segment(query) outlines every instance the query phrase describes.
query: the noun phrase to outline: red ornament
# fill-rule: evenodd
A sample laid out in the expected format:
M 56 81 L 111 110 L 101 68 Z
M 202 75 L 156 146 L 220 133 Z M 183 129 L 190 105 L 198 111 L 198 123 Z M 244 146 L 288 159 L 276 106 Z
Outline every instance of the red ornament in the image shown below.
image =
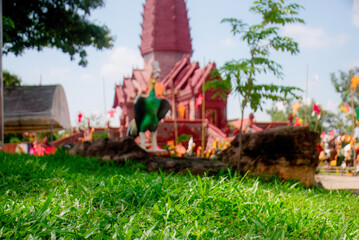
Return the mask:
M 109 110 L 107 113 L 109 113 L 111 119 L 112 117 L 113 119 L 115 112 L 116 114 L 116 110 L 114 109 Z
M 81 123 L 81 120 L 83 116 L 80 112 L 78 115 L 78 123 Z

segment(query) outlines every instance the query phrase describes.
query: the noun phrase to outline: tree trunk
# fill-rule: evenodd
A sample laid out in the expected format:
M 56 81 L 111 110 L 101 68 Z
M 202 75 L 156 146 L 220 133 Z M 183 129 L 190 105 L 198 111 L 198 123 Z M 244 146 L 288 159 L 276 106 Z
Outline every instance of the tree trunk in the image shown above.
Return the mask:
M 314 132 L 310 132 L 308 127 L 281 127 L 254 133 L 247 133 L 237 136 L 232 142 L 231 146 L 223 152 L 219 157 L 220 160 L 226 163 L 230 166 L 238 168 L 241 174 L 245 174 L 249 171 L 252 175 L 267 176 L 276 175 L 285 180 L 293 179 L 301 181 L 305 186 L 312 186 L 314 183 L 314 177 L 319 161 L 316 146 L 319 142 L 319 134 Z M 240 144 L 242 141 L 243 145 Z
M 241 158 L 242 146 L 243 142 L 242 144 L 242 138 L 243 124 L 244 112 L 244 108 L 242 105 L 241 114 L 241 121 L 239 135 L 238 134 L 239 142 L 239 159 Z M 240 163 L 238 160 L 236 168 L 239 173 L 240 171 Z
M 81 142 L 76 145 L 70 150 L 70 154 L 75 155 L 88 156 L 95 157 L 103 161 L 112 161 L 121 164 L 128 160 L 136 161 L 145 165 L 148 171 L 155 171 L 159 169 L 165 172 L 186 173 L 189 171 L 193 174 L 197 174 L 201 175 L 205 173 L 211 174 L 215 174 L 226 169 L 228 164 L 218 161 L 214 161 L 206 159 L 196 158 L 177 158 L 163 157 L 152 154 L 139 147 L 131 136 L 118 139 L 96 139 L 92 141 Z

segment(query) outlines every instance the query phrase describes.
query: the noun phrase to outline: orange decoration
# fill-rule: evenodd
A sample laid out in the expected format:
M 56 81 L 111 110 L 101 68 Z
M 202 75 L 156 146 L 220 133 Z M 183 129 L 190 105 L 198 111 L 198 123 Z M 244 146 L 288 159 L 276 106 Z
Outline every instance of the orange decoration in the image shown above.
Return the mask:
M 197 149 L 196 154 L 197 157 L 200 157 L 201 155 L 201 147 L 200 145 Z
M 181 156 L 186 153 L 186 149 L 183 145 L 179 144 L 177 145 L 176 145 L 175 149 L 179 157 L 183 157 Z
M 157 82 L 155 86 L 155 93 L 156 97 L 160 97 L 162 98 L 164 97 L 165 87 L 162 83 L 158 82 Z
M 359 76 L 355 76 L 357 77 L 353 77 L 351 80 L 351 82 L 350 89 L 352 89 L 354 91 L 356 91 L 356 88 L 359 82 Z
M 185 107 L 181 102 L 178 107 L 178 111 L 182 120 L 183 119 L 185 118 L 185 112 L 186 108 Z
M 293 109 L 292 115 L 295 116 L 298 110 L 301 106 L 300 102 L 296 102 L 292 107 L 291 105 L 291 109 Z
M 302 126 L 302 119 L 298 118 L 297 116 L 294 124 L 294 126 Z

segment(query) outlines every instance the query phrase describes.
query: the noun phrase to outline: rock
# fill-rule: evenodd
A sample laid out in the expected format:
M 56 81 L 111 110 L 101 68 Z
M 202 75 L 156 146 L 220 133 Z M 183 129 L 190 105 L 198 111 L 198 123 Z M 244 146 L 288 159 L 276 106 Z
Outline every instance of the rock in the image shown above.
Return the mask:
M 84 141 L 86 142 L 79 142 L 71 149 L 70 149 L 69 153 L 73 155 L 78 155 L 85 156 L 86 154 L 86 152 L 88 148 L 92 143 L 88 141 Z
M 255 175 L 264 176 L 276 175 L 285 181 L 291 179 L 300 181 L 306 186 L 311 186 L 315 183 L 314 179 L 316 168 L 319 162 L 316 146 L 319 142 L 319 134 L 309 131 L 308 127 L 281 127 L 262 131 L 262 132 L 243 134 L 242 139 L 243 144 L 241 154 L 239 151 L 239 135 L 234 139 L 230 147 L 224 151 L 219 156 L 219 160 L 227 163 L 242 174 L 250 173 Z
M 108 162 L 112 160 L 110 156 L 108 155 L 104 155 L 106 156 L 103 156 L 101 160 L 105 162 Z
M 93 140 L 92 144 L 87 148 L 86 153 L 87 156 L 101 157 L 102 156 L 105 154 L 105 150 L 107 139 L 100 138 L 98 139 Z
M 91 142 L 80 142 L 73 147 L 70 151 L 70 154 L 76 155 L 96 157 L 103 161 L 112 161 L 121 164 L 128 160 L 136 161 L 145 164 L 147 171 L 156 171 L 160 169 L 165 172 L 188 173 L 188 169 L 193 174 L 198 174 L 202 175 L 206 172 L 209 174 L 214 174 L 226 168 L 228 165 L 222 162 L 207 160 L 209 159 L 191 158 L 174 158 L 158 156 L 146 151 L 137 145 L 132 137 L 126 137 L 118 139 L 97 139 Z

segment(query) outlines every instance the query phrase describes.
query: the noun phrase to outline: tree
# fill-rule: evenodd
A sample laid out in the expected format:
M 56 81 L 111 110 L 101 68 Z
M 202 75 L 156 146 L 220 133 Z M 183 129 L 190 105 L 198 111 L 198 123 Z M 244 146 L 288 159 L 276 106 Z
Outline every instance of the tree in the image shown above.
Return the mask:
M 356 88 L 355 92 L 353 92 L 353 107 L 352 104 L 352 91 L 350 87 L 351 85 L 351 80 L 353 76 L 359 76 L 359 66 L 349 70 L 348 72 L 340 70 L 338 76 L 334 73 L 330 73 L 330 78 L 336 92 L 340 94 L 341 99 L 341 103 L 339 107 L 340 108 L 347 104 L 348 104 L 356 110 L 359 106 L 359 88 Z M 337 125 L 341 132 L 349 134 L 353 132 L 353 117 L 354 111 L 352 111 L 348 114 L 339 114 L 337 121 Z M 345 115 L 341 117 L 340 115 Z
M 343 71 L 340 70 L 338 75 L 337 77 L 336 73 L 331 73 L 330 76 L 331 81 L 334 87 L 336 92 L 339 93 L 342 101 L 341 103 L 344 104 L 350 104 L 351 102 L 351 92 L 350 87 L 351 83 L 352 75 L 355 76 L 359 75 L 359 67 L 354 67 L 356 68 L 351 69 L 347 72 Z M 359 93 L 359 88 L 356 89 L 356 94 L 354 94 L 354 106 L 357 107 L 359 106 L 359 98 L 358 91 Z
M 239 19 L 233 18 L 226 18 L 221 21 L 231 25 L 233 35 L 239 36 L 242 41 L 246 43 L 249 49 L 250 57 L 226 62 L 218 71 L 219 75 L 217 79 L 206 84 L 205 89 L 216 89 L 219 91 L 214 96 L 221 95 L 222 97 L 229 91 L 240 95 L 241 117 L 242 118 L 239 136 L 240 147 L 239 148 L 240 153 L 242 149 L 242 143 L 241 138 L 243 122 L 243 114 L 247 105 L 255 111 L 262 108 L 263 99 L 278 100 L 285 100 L 289 95 L 297 99 L 296 91 L 301 89 L 294 87 L 282 86 L 271 84 L 257 84 L 257 79 L 260 74 L 272 73 L 276 78 L 283 78 L 282 66 L 270 58 L 271 51 L 280 51 L 295 54 L 299 53 L 298 44 L 289 37 L 279 35 L 280 27 L 291 23 L 304 23 L 303 20 L 297 17 L 302 6 L 298 4 L 286 4 L 284 0 L 255 0 L 250 11 L 261 16 L 261 22 L 251 26 Z M 238 162 L 238 171 L 239 169 L 239 160 Z
M 271 108 L 266 110 L 266 113 L 270 115 L 271 119 L 271 121 L 288 121 L 288 117 L 290 113 L 291 115 L 290 103 L 291 105 L 292 100 L 288 100 L 287 102 L 283 103 L 285 108 L 285 110 L 278 110 L 277 106 L 274 103 L 271 107 Z
M 340 129 L 340 127 L 337 123 L 337 115 L 326 110 L 320 105 L 318 105 L 321 110 L 320 116 L 317 123 L 316 122 L 317 117 L 316 113 L 313 113 L 313 106 L 315 102 L 312 98 L 308 106 L 308 110 L 309 114 L 307 114 L 308 127 L 312 131 L 316 130 L 318 132 L 326 131 L 327 132 L 335 128 Z M 285 110 L 278 110 L 276 106 L 274 105 L 266 111 L 271 117 L 271 121 L 287 121 L 289 115 L 293 113 L 291 106 L 295 103 L 295 99 L 289 99 L 285 105 Z M 295 116 L 293 116 L 293 123 L 297 117 L 303 120 L 305 119 L 305 109 L 303 101 L 301 106 L 298 110 Z
M 70 55 L 72 61 L 77 54 L 80 58 L 79 65 L 86 66 L 87 62 L 86 58 L 87 54 L 85 48 L 89 46 L 92 46 L 100 50 L 104 48 L 111 48 L 114 39 L 110 34 L 109 29 L 105 26 L 100 26 L 88 20 L 92 10 L 105 5 L 103 0 L 39 0 L 24 1 L 22 0 L 12 0 L 10 1 L 3 1 L 3 34 L 4 44 L 3 48 L 4 54 L 12 53 L 17 56 L 22 54 L 27 49 L 35 49 L 39 51 L 46 47 L 57 48 Z
M 20 78 L 16 75 L 15 74 L 11 74 L 11 73 L 5 70 L 3 72 L 3 82 L 4 86 L 20 86 L 21 84 L 21 78 Z

